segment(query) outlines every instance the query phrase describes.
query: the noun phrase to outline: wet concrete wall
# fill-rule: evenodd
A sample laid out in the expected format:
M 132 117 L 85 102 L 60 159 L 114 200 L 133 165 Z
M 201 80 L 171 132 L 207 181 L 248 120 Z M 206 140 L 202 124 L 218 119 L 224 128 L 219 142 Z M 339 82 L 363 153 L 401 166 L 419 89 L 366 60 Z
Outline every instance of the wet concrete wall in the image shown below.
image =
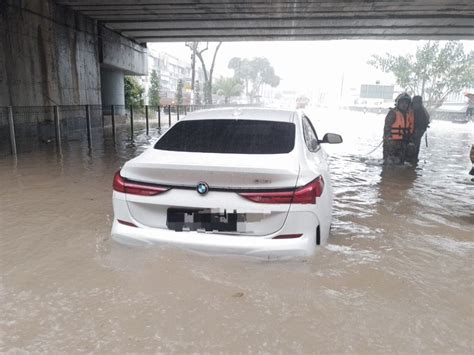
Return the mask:
M 29 1 L 23 0 L 0 0 L 0 153 L 9 151 L 10 137 L 7 106 L 13 106 L 12 113 L 18 152 L 22 151 L 25 144 L 44 142 L 48 143 L 54 138 L 53 113 L 53 106 L 58 105 L 62 139 L 74 139 L 76 135 L 84 136 L 86 117 L 85 105 L 91 105 L 92 127 L 96 127 L 97 117 L 101 118 L 102 94 L 109 104 L 124 105 L 124 88 L 123 77 L 124 73 L 138 75 L 144 73 L 146 68 L 147 48 L 104 28 L 95 21 L 69 8 L 57 5 L 53 0 Z M 101 71 L 107 73 L 114 75 L 101 75 Z
M 65 105 L 84 104 L 100 104 L 100 74 L 97 29 L 96 22 L 64 7 L 55 5 L 52 1 L 17 1 L 9 0 L 3 1 L 0 8 L 1 14 L 0 35 L 0 106 L 37 106 L 61 104 Z
M 31 1 L 11 0 L 0 0 L 0 106 L 31 106 L 101 104 L 101 82 L 100 67 L 115 70 L 132 75 L 145 75 L 147 67 L 147 48 L 97 24 L 95 20 L 88 18 L 69 8 L 58 5 L 52 0 Z M 113 88 L 113 92 L 120 91 L 124 88 Z

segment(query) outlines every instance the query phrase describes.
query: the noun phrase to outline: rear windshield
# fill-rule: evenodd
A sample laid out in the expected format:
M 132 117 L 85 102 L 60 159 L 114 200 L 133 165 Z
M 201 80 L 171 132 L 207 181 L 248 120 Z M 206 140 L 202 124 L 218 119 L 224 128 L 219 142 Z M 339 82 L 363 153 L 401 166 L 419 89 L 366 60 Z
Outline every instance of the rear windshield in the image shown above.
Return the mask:
M 295 127 L 294 123 L 284 122 L 249 120 L 198 120 L 182 121 L 173 126 L 155 145 L 155 149 L 174 151 L 217 153 L 252 154 L 277 154 L 288 153 L 293 150 L 295 138 Z

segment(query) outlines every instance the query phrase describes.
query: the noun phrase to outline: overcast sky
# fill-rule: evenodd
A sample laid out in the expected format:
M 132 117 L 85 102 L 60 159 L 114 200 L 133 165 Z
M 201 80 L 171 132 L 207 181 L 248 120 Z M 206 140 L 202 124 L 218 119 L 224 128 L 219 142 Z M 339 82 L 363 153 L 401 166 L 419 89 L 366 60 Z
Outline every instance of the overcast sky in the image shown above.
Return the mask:
M 353 86 L 357 87 L 362 83 L 375 83 L 378 79 L 383 84 L 390 80 L 390 76 L 382 73 L 367 64 L 367 60 L 374 54 L 382 54 L 389 52 L 394 55 L 415 52 L 417 47 L 423 45 L 425 41 L 413 41 L 349 40 L 331 41 L 284 41 L 262 42 L 224 42 L 221 47 L 216 62 L 215 75 L 232 76 L 233 71 L 227 68 L 229 60 L 234 57 L 242 57 L 246 58 L 261 57 L 267 57 L 275 69 L 277 75 L 281 77 L 280 89 L 295 90 L 302 93 L 310 91 L 320 87 L 340 87 L 343 74 L 344 76 L 344 87 Z M 148 48 L 152 47 L 190 61 L 190 49 L 182 43 L 149 43 Z M 474 50 L 474 41 L 463 41 L 465 50 Z M 211 56 L 213 52 L 208 51 L 207 62 L 211 63 Z M 215 48 L 215 43 L 212 43 L 212 50 Z

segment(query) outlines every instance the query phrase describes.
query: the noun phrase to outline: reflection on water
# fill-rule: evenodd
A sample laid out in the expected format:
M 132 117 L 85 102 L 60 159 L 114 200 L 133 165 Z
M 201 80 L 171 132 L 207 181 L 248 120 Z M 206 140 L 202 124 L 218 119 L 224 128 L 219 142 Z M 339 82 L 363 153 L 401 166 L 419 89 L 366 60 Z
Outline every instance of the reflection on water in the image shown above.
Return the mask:
M 326 132 L 342 133 L 345 144 L 324 147 L 330 155 L 335 198 L 334 220 L 329 243 L 309 259 L 272 262 L 249 259 L 207 256 L 167 247 L 129 248 L 114 243 L 109 237 L 112 217 L 111 182 L 113 174 L 123 163 L 152 143 L 153 139 L 140 134 L 133 145 L 126 141 L 126 131 L 115 146 L 111 141 L 96 142 L 91 153 L 84 141 L 64 145 L 60 157 L 50 145 L 41 151 L 0 160 L 0 237 L 0 350 L 131 352 L 251 351 L 258 352 L 313 352 L 317 349 L 326 352 L 472 352 L 474 344 L 473 267 L 474 242 L 473 185 L 468 174 L 470 166 L 468 155 L 474 136 L 472 124 L 458 125 L 447 122 L 433 122 L 429 133 L 429 147 L 422 145 L 419 167 L 381 167 L 381 148 L 368 154 L 381 140 L 383 116 L 339 111 L 308 112 L 320 136 Z

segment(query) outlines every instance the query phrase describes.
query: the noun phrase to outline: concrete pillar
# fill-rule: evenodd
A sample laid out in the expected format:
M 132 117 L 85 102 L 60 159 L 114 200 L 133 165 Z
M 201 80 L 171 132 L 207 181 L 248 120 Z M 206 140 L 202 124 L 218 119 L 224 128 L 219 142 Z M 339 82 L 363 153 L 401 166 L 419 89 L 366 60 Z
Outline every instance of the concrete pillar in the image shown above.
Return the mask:
M 125 105 L 124 90 L 124 73 L 121 71 L 110 70 L 105 68 L 101 68 L 101 89 L 102 105 L 105 107 L 110 107 L 110 105 Z

